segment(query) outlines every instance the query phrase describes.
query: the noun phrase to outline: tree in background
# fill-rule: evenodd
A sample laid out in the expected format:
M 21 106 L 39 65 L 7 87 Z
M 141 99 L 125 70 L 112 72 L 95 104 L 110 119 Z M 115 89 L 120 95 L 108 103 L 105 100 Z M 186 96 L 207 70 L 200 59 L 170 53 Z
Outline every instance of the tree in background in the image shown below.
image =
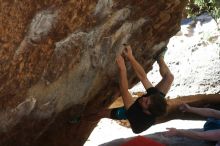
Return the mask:
M 220 0 L 189 0 L 189 2 L 186 8 L 187 17 L 194 17 L 202 13 L 207 12 L 216 20 L 218 18 L 220 18 Z

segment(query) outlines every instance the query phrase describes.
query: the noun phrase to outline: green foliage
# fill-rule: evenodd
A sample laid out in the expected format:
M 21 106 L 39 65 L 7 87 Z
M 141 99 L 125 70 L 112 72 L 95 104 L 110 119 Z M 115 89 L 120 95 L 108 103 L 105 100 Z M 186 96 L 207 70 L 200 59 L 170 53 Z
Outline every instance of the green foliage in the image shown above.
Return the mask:
M 188 17 L 194 17 L 202 13 L 207 12 L 216 20 L 218 18 L 220 18 L 220 0 L 189 0 L 189 3 L 186 9 L 187 11 Z

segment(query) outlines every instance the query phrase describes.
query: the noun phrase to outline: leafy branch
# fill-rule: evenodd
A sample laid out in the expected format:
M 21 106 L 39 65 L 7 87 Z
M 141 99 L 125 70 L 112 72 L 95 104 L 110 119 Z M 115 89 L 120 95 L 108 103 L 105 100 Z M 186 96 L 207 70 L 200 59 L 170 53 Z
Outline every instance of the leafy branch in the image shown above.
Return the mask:
M 194 17 L 202 13 L 207 12 L 215 19 L 215 22 L 219 17 L 220 19 L 220 0 L 189 0 L 189 2 L 186 8 L 187 13 L 188 17 Z

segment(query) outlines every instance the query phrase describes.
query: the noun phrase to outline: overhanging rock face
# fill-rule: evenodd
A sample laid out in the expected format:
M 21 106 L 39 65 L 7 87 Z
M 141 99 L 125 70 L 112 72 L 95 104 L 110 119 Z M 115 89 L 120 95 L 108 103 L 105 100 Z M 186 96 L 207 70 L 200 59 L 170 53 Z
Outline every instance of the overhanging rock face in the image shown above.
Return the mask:
M 96 124 L 96 122 L 87 121 L 83 121 L 73 124 L 68 123 L 69 118 L 79 116 L 89 111 L 96 112 L 105 108 L 117 97 L 119 92 L 117 67 L 115 64 L 115 56 L 123 50 L 122 43 L 130 43 L 133 48 L 133 53 L 146 70 L 149 70 L 154 61 L 153 58 L 168 42 L 170 37 L 176 33 L 180 28 L 180 22 L 183 10 L 186 4 L 186 0 L 125 0 L 121 1 L 117 0 L 82 0 L 78 1 L 72 0 L 53 0 L 41 1 L 29 0 L 15 1 L 1 0 L 0 18 L 1 22 L 0 29 L 0 126 L 0 145 L 8 145 L 12 146 L 23 145 L 45 145 L 49 146 L 74 145 L 79 146 L 83 144 Z M 129 80 L 129 84 L 132 85 L 138 81 L 129 64 L 127 64 Z

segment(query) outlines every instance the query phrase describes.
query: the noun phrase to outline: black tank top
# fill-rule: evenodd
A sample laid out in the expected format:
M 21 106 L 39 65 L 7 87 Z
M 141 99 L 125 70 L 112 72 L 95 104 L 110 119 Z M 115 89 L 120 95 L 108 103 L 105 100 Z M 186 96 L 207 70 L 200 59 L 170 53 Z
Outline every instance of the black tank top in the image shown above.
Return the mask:
M 139 97 L 131 106 L 127 111 L 126 114 L 131 126 L 133 132 L 137 134 L 142 132 L 146 130 L 154 124 L 155 122 L 156 117 L 153 115 L 149 115 L 143 112 L 143 110 L 141 106 L 138 101 L 141 97 Z M 150 87 L 152 88 L 147 89 L 147 95 L 145 96 L 149 96 L 156 93 L 160 93 L 161 95 L 165 97 L 165 95 L 156 88 L 154 87 Z

